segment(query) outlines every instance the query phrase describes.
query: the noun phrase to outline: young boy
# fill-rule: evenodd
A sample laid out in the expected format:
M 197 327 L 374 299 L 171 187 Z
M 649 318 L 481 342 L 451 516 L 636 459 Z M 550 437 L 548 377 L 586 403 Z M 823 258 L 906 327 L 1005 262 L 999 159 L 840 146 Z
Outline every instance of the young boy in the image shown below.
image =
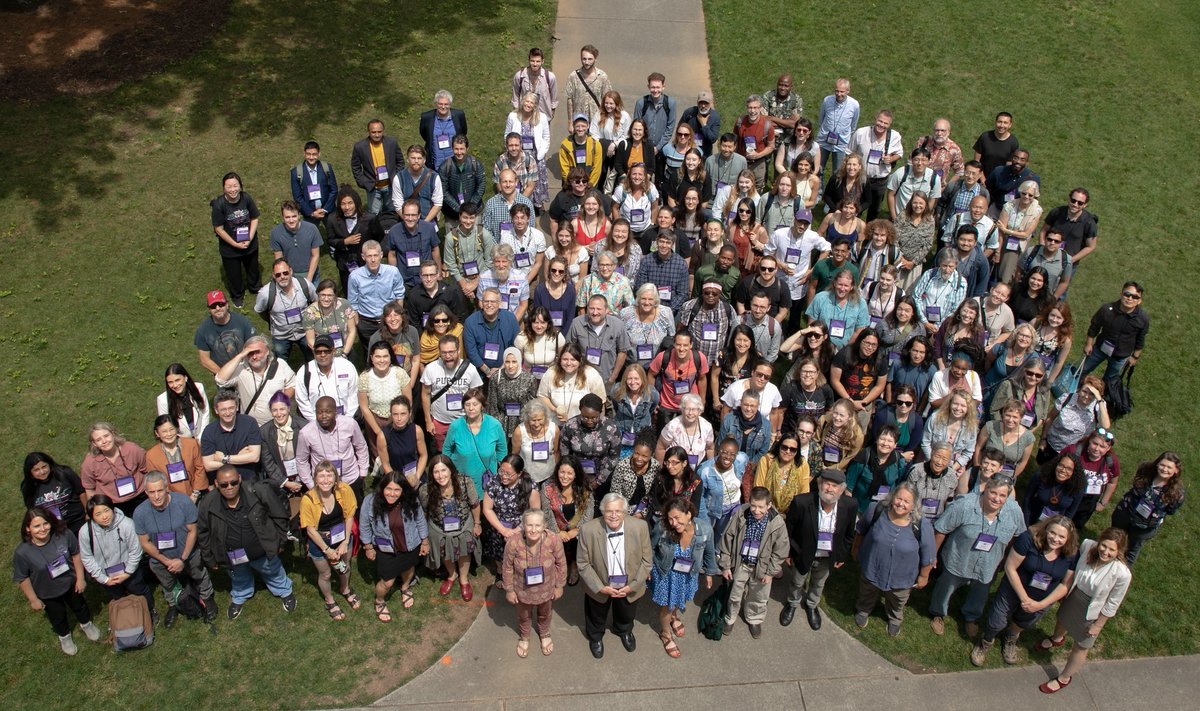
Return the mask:
M 732 632 L 736 618 L 744 603 L 744 618 L 748 624 L 752 637 L 756 639 L 761 636 L 766 606 L 774 576 L 780 572 L 789 551 L 789 539 L 784 517 L 772 506 L 770 491 L 763 487 L 754 487 L 750 493 L 749 503 L 741 506 L 732 516 L 720 543 L 718 561 L 723 577 L 732 582 L 728 611 L 725 620 L 724 635 Z

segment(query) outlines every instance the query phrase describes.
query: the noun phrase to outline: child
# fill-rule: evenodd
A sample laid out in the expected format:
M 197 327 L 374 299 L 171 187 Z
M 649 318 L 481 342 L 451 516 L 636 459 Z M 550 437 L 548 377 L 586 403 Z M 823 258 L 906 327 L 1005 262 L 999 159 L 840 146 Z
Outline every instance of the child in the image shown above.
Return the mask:
M 728 611 L 725 621 L 724 634 L 731 634 L 737 615 L 745 602 L 744 618 L 748 624 L 752 637 L 756 639 L 760 637 L 773 578 L 782 570 L 782 564 L 789 552 L 789 540 L 784 518 L 772 505 L 770 491 L 763 487 L 754 487 L 750 493 L 749 503 L 741 506 L 730 518 L 719 547 L 718 564 L 725 579 L 732 582 Z

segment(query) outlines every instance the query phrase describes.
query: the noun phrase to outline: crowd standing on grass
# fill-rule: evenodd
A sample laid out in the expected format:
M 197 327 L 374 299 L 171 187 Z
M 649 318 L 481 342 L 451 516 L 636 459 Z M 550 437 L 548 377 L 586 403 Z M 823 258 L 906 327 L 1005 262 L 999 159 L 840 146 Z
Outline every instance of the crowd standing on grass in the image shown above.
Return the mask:
M 883 106 L 866 119 L 844 78 L 808 117 L 787 73 L 723 124 L 708 90 L 691 101 L 667 94 L 667 77 L 652 71 L 644 97 L 621 98 L 587 44 L 563 88 L 570 135 L 548 135 L 560 102 L 558 80 L 536 48 L 512 80 L 512 114 L 489 130 L 506 145 L 498 157 L 472 155 L 467 117 L 444 89 L 418 121 L 419 140 L 405 146 L 374 118 L 350 155 L 351 182 L 339 182 L 316 141 L 306 142 L 270 233 L 270 280 L 259 275 L 260 208 L 236 172 L 225 173 L 210 212 L 229 291 L 211 290 L 194 339 L 198 362 L 220 388 L 211 396 L 182 363 L 169 364 L 143 447 L 102 421 L 92 425 L 79 473 L 36 450 L 26 458 L 21 491 L 27 508 L 12 574 L 34 610 L 44 610 L 66 653 L 73 654 L 68 607 L 90 639 L 99 634 L 81 593 L 90 577 L 112 599 L 143 595 L 157 621 L 150 581 L 166 593 L 165 628 L 180 616 L 173 596 L 182 582 L 196 586 L 209 620 L 218 614 L 210 570 L 229 573 L 228 619 L 240 616 L 259 579 L 290 613 L 298 598 L 284 565 L 313 565 L 322 604 L 333 621 L 361 608 L 348 571 L 355 560 L 376 579 L 370 609 L 384 623 L 397 582 L 402 609 L 412 608 L 419 570 L 442 578 L 437 594 L 472 600 L 471 570 L 484 562 L 519 613 L 517 655 L 527 657 L 532 626 L 549 656 L 551 608 L 568 586 L 585 585 L 586 640 L 599 659 L 607 622 L 630 652 L 637 601 L 646 595 L 659 610 L 657 631 L 666 654 L 680 658 L 687 605 L 717 580 L 731 587 L 725 634 L 742 614 L 754 638 L 761 636 L 771 584 L 782 576 L 789 591 L 779 625 L 790 626 L 799 607 L 817 631 L 824 586 L 854 558 L 860 577 L 854 623 L 864 628 L 882 597 L 888 635 L 899 636 L 910 591 L 933 585 L 929 624 L 944 635 L 955 590 L 967 588 L 959 611 L 978 666 L 999 636 L 1006 663 L 1018 661 L 1017 637 L 1058 604 L 1056 630 L 1039 648 L 1075 643 L 1067 669 L 1042 687 L 1048 694 L 1068 685 L 1103 625 L 1117 612 L 1142 549 L 1183 502 L 1183 462 L 1171 451 L 1138 466 L 1122 494 L 1114 409 L 1148 343 L 1147 288 L 1132 274 L 1078 326 L 1067 296 L 1100 243 L 1087 188 L 1046 188 L 1067 202 L 1047 209 L 1033 164 L 1038 148 L 1019 143 L 1006 111 L 964 151 L 942 117 L 925 131 Z M 548 159 L 555 144 L 562 190 L 552 201 Z M 1094 514 L 1111 510 L 1112 528 L 1087 528 Z M 328 250 L 337 274 L 321 275 L 321 251 Z M 245 315 L 247 291 L 262 325 Z

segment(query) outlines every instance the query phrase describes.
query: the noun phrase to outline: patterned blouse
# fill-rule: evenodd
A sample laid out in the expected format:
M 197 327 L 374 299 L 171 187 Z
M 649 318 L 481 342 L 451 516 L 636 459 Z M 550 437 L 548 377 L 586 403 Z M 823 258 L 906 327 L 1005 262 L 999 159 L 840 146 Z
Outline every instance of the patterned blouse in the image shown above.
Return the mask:
M 521 407 L 536 396 L 537 383 L 531 374 L 521 369 L 515 377 L 510 377 L 505 372 L 505 368 L 496 368 L 491 375 L 487 394 L 486 413 L 496 418 L 502 425 L 506 438 L 511 439 L 513 431 L 520 423 Z
M 516 535 L 507 540 L 504 548 L 501 567 L 505 590 L 513 591 L 520 604 L 535 605 L 553 601 L 556 591 L 564 587 L 567 575 L 567 564 L 562 542 L 557 535 L 544 531 L 537 543 L 529 546 L 524 535 Z
M 595 295 L 603 295 L 607 300 L 610 314 L 617 315 L 626 307 L 635 303 L 630 279 L 624 275 L 615 272 L 606 282 L 599 274 L 589 273 L 584 279 L 577 295 L 576 306 L 580 308 L 586 307 L 589 299 Z

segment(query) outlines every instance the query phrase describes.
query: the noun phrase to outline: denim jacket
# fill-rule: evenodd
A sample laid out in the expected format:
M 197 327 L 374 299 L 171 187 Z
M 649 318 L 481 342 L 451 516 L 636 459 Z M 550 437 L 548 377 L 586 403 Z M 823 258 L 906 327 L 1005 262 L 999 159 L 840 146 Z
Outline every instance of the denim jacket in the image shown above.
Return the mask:
M 633 407 L 627 398 L 612 399 L 614 407 L 614 419 L 622 439 L 628 441 L 627 433 L 631 433 L 635 436 L 641 431 L 646 428 L 652 427 L 652 413 L 659 403 L 660 399 L 658 392 L 652 388 L 648 388 L 646 395 L 642 397 L 637 406 Z M 612 393 L 619 387 L 620 383 L 615 383 L 612 387 Z M 627 446 L 623 440 L 623 445 Z
M 717 564 L 716 553 L 717 542 L 711 525 L 702 517 L 698 516 L 694 519 L 695 529 L 690 548 L 684 554 L 694 561 L 690 574 L 693 579 L 701 573 L 708 575 L 718 575 L 720 571 Z M 673 569 L 676 544 L 667 533 L 665 528 L 668 524 L 663 520 L 654 527 L 652 533 L 653 565 L 655 576 L 664 579 Z
M 379 542 L 386 542 L 395 552 L 396 548 L 386 514 L 379 517 L 374 517 L 374 504 L 375 492 L 366 495 L 359 513 L 360 538 L 364 544 L 375 545 Z M 405 549 L 409 551 L 417 551 L 422 541 L 428 538 L 428 529 L 424 512 L 419 507 L 415 516 L 403 515 L 405 539 Z
M 724 491 L 724 484 L 721 476 L 716 471 L 716 458 L 704 462 L 699 466 L 698 475 L 701 482 L 701 498 L 698 518 L 706 519 L 714 530 L 719 529 L 723 531 L 723 526 L 718 526 L 722 519 Z M 739 481 L 744 477 L 749 461 L 748 455 L 740 451 L 736 456 L 733 467 Z

